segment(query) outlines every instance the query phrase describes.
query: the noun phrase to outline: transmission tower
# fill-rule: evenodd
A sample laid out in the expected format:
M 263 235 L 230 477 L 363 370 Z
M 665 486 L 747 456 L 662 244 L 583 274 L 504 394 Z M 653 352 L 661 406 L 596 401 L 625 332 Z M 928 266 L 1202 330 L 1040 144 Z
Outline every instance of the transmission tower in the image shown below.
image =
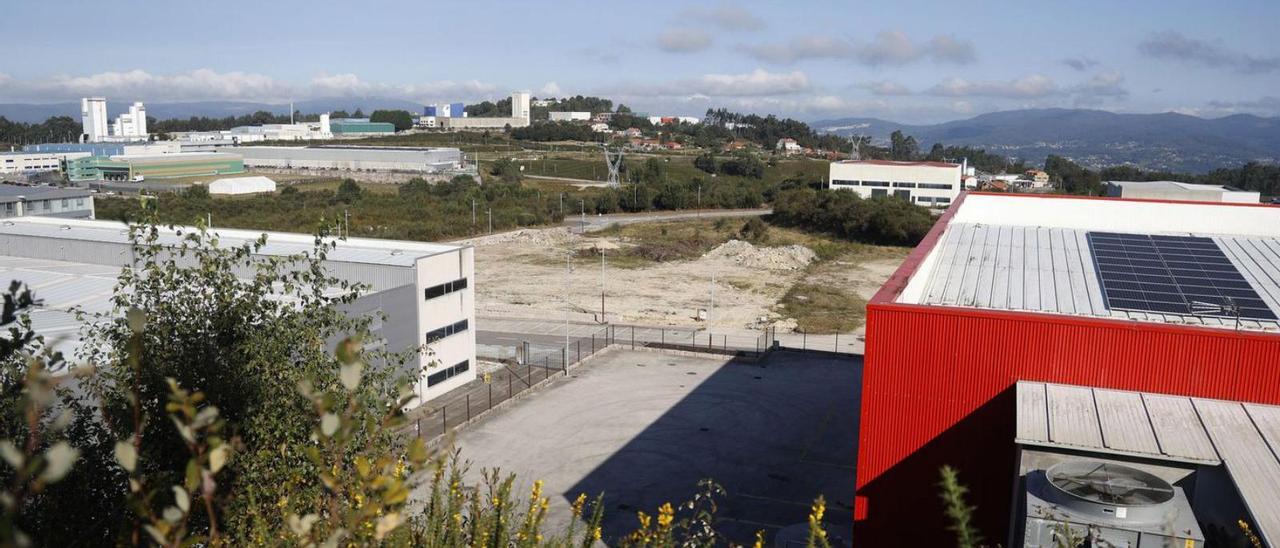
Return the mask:
M 608 186 L 612 188 L 620 187 L 620 170 L 624 154 L 624 150 L 620 148 L 616 153 L 611 151 L 607 145 L 601 144 L 609 171 L 608 178 Z

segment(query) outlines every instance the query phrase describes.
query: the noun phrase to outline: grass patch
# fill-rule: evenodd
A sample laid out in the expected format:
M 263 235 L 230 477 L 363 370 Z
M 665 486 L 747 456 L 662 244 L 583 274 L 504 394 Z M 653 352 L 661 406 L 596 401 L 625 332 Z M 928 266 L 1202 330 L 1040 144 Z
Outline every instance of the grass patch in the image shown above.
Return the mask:
M 848 332 L 860 327 L 865 317 L 866 301 L 852 291 L 838 286 L 805 282 L 800 282 L 791 287 L 780 301 L 786 316 L 796 320 L 799 328 L 805 332 L 827 334 L 837 332 Z

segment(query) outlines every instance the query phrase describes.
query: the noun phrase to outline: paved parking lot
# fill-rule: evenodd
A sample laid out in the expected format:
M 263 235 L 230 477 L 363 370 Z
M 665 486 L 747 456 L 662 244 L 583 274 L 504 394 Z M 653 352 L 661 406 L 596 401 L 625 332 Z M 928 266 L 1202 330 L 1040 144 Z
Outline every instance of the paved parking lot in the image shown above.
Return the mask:
M 720 508 L 720 529 L 739 542 L 750 542 L 758 529 L 771 536 L 778 528 L 805 521 L 810 503 L 820 493 L 828 499 L 827 520 L 841 526 L 851 523 L 861 358 L 849 356 L 834 357 L 779 351 L 757 364 L 730 362 L 717 358 L 687 357 L 655 352 L 622 350 L 606 354 L 535 394 L 461 432 L 456 441 L 463 458 L 471 462 L 471 478 L 478 481 L 481 468 L 498 468 L 518 475 L 518 486 L 524 493 L 535 478 L 544 480 L 552 501 L 549 523 L 552 531 L 568 522 L 568 503 L 580 493 L 605 495 L 605 537 L 622 535 L 634 528 L 638 509 L 651 513 L 663 502 L 679 503 L 692 497 L 699 479 L 712 478 L 729 493 Z

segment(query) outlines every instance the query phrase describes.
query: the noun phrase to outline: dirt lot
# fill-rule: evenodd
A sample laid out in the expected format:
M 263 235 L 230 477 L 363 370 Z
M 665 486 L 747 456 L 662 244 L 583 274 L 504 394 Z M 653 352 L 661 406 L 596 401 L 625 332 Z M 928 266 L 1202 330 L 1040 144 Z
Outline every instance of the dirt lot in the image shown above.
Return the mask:
M 755 237 L 758 246 L 738 239 L 744 219 L 689 221 L 624 226 L 580 236 L 562 228 L 524 230 L 465 241 L 476 246 L 477 311 L 531 317 L 562 313 L 566 304 L 582 318 L 590 319 L 600 312 L 601 268 L 598 250 L 604 249 L 605 308 L 610 321 L 683 326 L 707 325 L 697 319 L 697 310 L 714 307 L 710 316 L 714 327 L 736 329 L 776 325 L 783 331 L 792 331 L 798 324 L 810 332 L 853 331 L 861 322 L 865 302 L 901 262 L 908 250 L 838 242 L 778 227 L 768 227 L 766 235 Z M 566 277 L 566 257 L 572 269 Z

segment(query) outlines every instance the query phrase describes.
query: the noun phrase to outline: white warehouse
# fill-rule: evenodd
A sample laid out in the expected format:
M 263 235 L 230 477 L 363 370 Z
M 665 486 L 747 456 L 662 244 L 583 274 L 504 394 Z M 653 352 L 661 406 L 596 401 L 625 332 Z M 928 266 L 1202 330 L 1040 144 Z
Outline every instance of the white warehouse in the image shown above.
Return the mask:
M 399 147 L 335 146 L 305 147 L 263 146 L 237 147 L 233 150 L 243 158 L 245 166 L 282 169 L 323 169 L 365 171 L 391 171 L 437 173 L 460 169 L 463 163 L 462 152 L 456 148 L 421 148 Z
M 342 307 L 348 314 L 372 316 L 371 332 L 392 352 L 427 346 L 431 350 L 409 364 L 417 374 L 415 407 L 475 378 L 474 254 L 471 246 L 353 238 L 336 241 L 324 264 L 329 275 L 368 287 L 355 301 Z M 54 348 L 70 355 L 78 345 L 74 340 L 82 323 L 72 311 L 76 307 L 89 314 L 111 312 L 113 290 L 121 267 L 132 267 L 133 250 L 125 225 L 117 222 L 29 217 L 20 217 L 0 222 L 0 274 L 3 278 L 24 281 L 45 304 L 31 314 L 34 329 L 53 342 L 70 336 L 71 340 Z M 237 246 L 266 235 L 268 243 L 255 254 L 260 257 L 293 255 L 313 249 L 314 235 L 240 230 L 216 229 L 221 245 Z M 162 229 L 161 246 L 179 241 L 172 228 Z
M 850 189 L 864 197 L 889 196 L 898 197 L 926 207 L 947 207 L 956 199 L 962 189 L 964 165 L 949 162 L 869 160 L 847 160 L 830 163 L 830 189 Z

